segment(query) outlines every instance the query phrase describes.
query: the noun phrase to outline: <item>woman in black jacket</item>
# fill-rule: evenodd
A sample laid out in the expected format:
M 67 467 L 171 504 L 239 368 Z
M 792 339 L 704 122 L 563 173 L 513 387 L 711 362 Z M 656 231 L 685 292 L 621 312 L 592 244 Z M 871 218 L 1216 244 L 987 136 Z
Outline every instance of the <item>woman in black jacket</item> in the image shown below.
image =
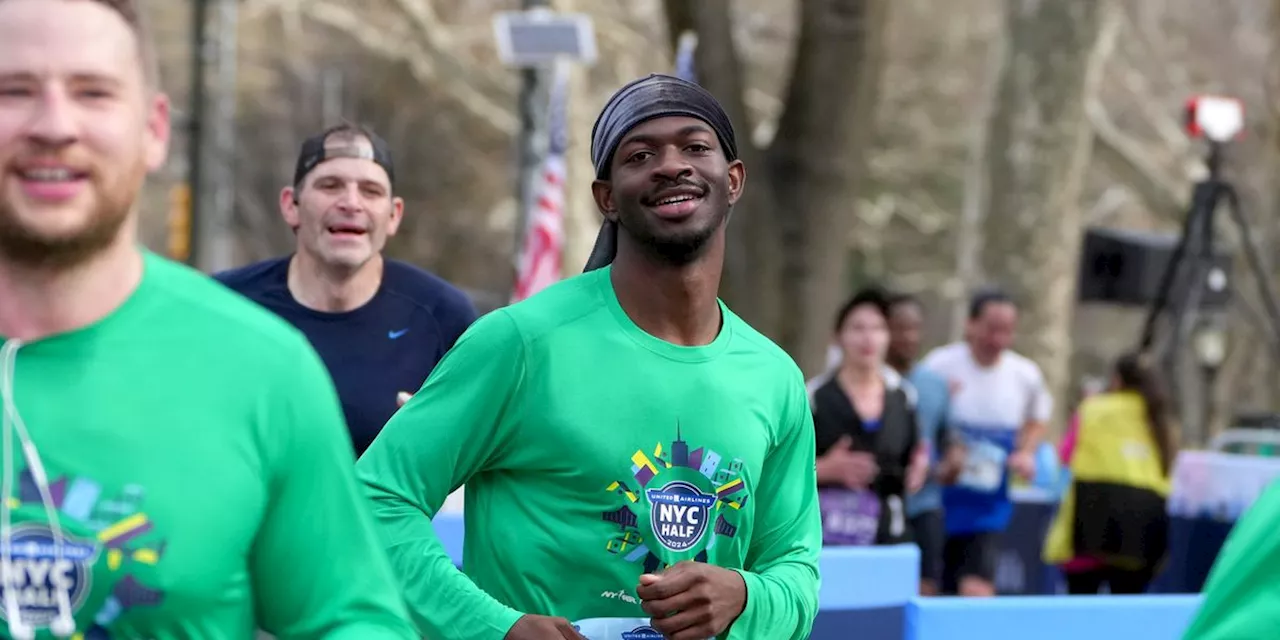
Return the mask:
M 813 392 L 812 403 L 816 433 L 818 477 L 825 545 L 897 544 L 912 540 L 903 506 L 907 494 L 918 490 L 924 479 L 924 466 L 912 462 L 920 458 L 918 430 L 914 408 L 914 393 L 909 384 L 884 362 L 888 343 L 888 296 L 878 288 L 860 291 L 842 307 L 836 317 L 835 337 L 842 354 L 841 362 Z

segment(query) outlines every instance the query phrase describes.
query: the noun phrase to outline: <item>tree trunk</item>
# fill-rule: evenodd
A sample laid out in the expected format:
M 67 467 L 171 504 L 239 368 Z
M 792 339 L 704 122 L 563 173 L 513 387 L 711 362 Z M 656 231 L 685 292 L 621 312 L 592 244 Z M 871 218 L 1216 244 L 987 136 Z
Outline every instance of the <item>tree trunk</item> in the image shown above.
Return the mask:
M 990 206 L 985 225 L 984 271 L 994 282 L 1006 287 L 1022 306 L 1018 349 L 1042 367 L 1057 408 L 1054 424 L 1060 425 L 1067 409 L 1071 348 L 1071 330 L 1081 229 L 1081 213 L 1078 204 L 1092 137 L 1085 118 L 1084 101 L 1090 54 L 1095 48 L 1104 0 L 1005 0 L 1005 19 L 1009 46 L 998 86 L 996 111 L 988 137 L 988 195 Z
M 694 28 L 700 37 L 695 59 L 699 82 L 719 98 L 737 130 L 740 155 L 748 168 L 747 188 L 731 219 L 725 286 L 726 299 L 747 321 L 784 347 L 808 374 L 823 367 L 832 317 L 847 292 L 846 267 L 858 196 L 866 170 L 865 158 L 872 133 L 883 59 L 882 41 L 890 0 L 804 0 L 796 3 L 800 18 L 800 33 L 785 107 L 772 147 L 759 151 L 751 143 L 752 124 L 744 98 L 745 82 L 738 53 L 733 41 L 730 0 L 665 0 L 672 47 L 683 30 Z
M 983 96 L 979 113 L 973 124 L 967 156 L 968 165 L 965 170 L 960 224 L 956 237 L 956 279 L 959 285 L 952 301 L 949 341 L 961 340 L 968 315 L 968 292 L 983 280 L 979 262 L 984 242 L 982 227 L 987 211 L 986 176 L 989 131 L 997 102 L 996 93 L 1004 59 L 1005 37 L 998 37 L 987 43 L 989 57 L 987 75 L 984 79 Z
M 763 162 L 763 153 L 752 144 L 751 133 L 754 128 L 745 100 L 745 78 L 739 54 L 734 42 L 730 0 L 664 0 L 671 48 L 673 52 L 680 34 L 687 30 L 695 30 L 700 41 L 695 53 L 695 66 L 699 84 L 716 96 L 733 123 L 740 157 L 746 166 L 748 175 L 744 194 L 734 209 L 728 230 L 726 266 L 721 295 L 731 307 L 757 330 L 776 339 L 781 306 L 777 267 L 780 262 L 775 217 L 776 202 Z
M 808 0 L 800 3 L 800 34 L 785 107 L 767 165 L 777 198 L 782 260 L 781 283 L 782 311 L 777 339 L 809 375 L 823 368 L 834 313 L 847 293 L 846 277 L 850 239 L 856 220 L 855 210 L 866 172 L 866 157 L 873 129 L 883 61 L 882 41 L 889 8 L 889 0 Z

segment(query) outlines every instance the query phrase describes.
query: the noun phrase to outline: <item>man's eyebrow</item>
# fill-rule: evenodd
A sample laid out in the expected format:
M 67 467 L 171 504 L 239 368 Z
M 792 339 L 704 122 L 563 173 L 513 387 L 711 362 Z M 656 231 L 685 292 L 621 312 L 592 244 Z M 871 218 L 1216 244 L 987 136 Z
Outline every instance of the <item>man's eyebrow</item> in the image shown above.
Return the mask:
M 123 84 L 120 78 L 102 73 L 85 71 L 72 74 L 70 79 L 74 82 L 79 82 L 100 83 L 115 86 L 119 86 Z
M 122 79 L 102 72 L 82 71 L 71 74 L 70 78 L 71 82 L 83 83 L 87 82 L 96 83 L 103 83 L 115 86 L 122 85 Z M 40 80 L 40 76 L 29 71 L 7 70 L 0 68 L 0 80 L 9 81 L 20 81 L 31 82 Z
M 377 178 L 373 177 L 354 177 L 331 173 L 317 173 L 313 179 L 312 184 L 331 182 L 354 183 L 363 187 L 376 187 L 381 190 L 386 191 L 390 191 L 390 186 Z

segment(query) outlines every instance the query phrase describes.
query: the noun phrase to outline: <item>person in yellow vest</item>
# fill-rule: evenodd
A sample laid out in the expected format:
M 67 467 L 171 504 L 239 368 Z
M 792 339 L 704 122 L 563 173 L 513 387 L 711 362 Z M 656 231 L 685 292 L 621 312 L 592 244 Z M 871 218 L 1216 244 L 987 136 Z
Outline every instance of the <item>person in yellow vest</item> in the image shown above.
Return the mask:
M 1166 501 L 1169 491 L 1169 474 L 1175 450 L 1167 417 L 1167 402 L 1154 373 L 1141 355 L 1131 354 L 1118 359 L 1109 390 L 1084 399 L 1062 444 L 1061 458 L 1070 467 L 1071 481 L 1047 535 L 1043 555 L 1045 562 L 1062 567 L 1070 594 L 1097 594 L 1105 584 L 1113 595 L 1145 593 L 1166 553 L 1168 524 Z

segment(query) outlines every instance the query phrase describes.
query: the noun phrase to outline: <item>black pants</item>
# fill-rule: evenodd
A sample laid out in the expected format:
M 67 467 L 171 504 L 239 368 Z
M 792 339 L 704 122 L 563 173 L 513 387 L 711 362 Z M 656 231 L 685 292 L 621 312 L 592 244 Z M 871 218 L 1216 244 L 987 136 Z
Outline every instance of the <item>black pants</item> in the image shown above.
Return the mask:
M 944 547 L 944 565 L 941 592 L 947 594 L 958 594 L 959 584 L 965 577 L 978 578 L 994 585 L 996 571 L 1001 550 L 1000 542 L 1001 534 L 997 532 L 981 532 L 975 533 L 950 535 L 946 540 Z
M 920 549 L 920 579 L 933 581 L 935 588 L 941 587 L 944 565 L 944 551 L 946 537 L 944 515 L 941 509 L 935 509 L 921 513 L 910 519 L 910 525 L 916 542 Z
M 1132 595 L 1145 593 L 1153 578 L 1153 574 L 1149 569 L 1137 570 L 1125 570 L 1107 567 L 1103 567 L 1095 570 L 1066 573 L 1066 578 L 1069 595 L 1091 595 L 1098 594 L 1104 584 L 1109 586 L 1111 594 L 1125 594 Z

